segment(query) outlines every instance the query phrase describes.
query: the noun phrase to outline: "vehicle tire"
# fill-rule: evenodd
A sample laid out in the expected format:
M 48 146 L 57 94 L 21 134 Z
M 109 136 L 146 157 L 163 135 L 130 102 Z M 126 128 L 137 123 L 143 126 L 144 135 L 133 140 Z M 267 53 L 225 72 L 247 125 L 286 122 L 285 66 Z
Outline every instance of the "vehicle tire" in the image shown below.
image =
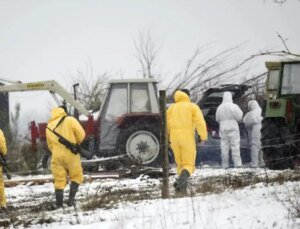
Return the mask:
M 98 172 L 99 168 L 98 165 L 84 165 L 86 166 L 82 166 L 84 172 Z
M 291 157 L 293 154 L 291 148 L 288 143 L 290 139 L 291 134 L 283 119 L 273 119 L 264 119 L 262 123 L 261 135 L 262 145 L 263 157 L 267 168 L 276 170 L 283 169 L 289 169 L 287 168 L 293 169 L 294 167 L 293 158 Z
M 158 165 L 161 160 L 160 151 L 160 143 L 159 141 L 160 137 L 159 130 L 159 126 L 155 125 L 147 124 L 138 124 L 140 125 L 135 125 L 127 129 L 121 131 L 117 140 L 117 149 L 119 154 L 122 154 L 126 153 L 134 164 L 151 165 L 151 166 Z
M 96 142 L 94 137 L 92 137 L 88 138 L 89 139 L 83 141 L 81 145 L 81 157 L 86 158 L 88 160 L 92 159 L 95 154 L 96 150 Z
M 47 151 L 43 154 L 42 159 L 42 168 L 45 169 L 49 169 L 50 171 L 51 164 L 51 160 L 52 156 L 50 152 Z
M 118 170 L 120 166 L 120 162 L 119 161 L 115 161 L 113 162 L 109 162 L 104 165 L 105 171 L 114 171 Z

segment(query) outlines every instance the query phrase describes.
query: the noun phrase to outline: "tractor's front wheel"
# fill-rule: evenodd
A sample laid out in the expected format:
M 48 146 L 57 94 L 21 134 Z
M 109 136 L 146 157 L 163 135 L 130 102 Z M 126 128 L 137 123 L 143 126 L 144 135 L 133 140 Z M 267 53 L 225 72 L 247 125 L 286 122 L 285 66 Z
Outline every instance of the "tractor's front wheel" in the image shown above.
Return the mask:
M 263 157 L 265 162 L 266 167 L 270 169 L 276 169 L 274 170 L 283 169 L 294 168 L 293 157 L 292 158 L 293 153 L 289 143 L 290 139 L 291 141 L 291 136 L 290 132 L 283 119 L 278 119 L 270 118 L 263 120 L 261 132 L 262 134 L 261 138 L 262 144 Z

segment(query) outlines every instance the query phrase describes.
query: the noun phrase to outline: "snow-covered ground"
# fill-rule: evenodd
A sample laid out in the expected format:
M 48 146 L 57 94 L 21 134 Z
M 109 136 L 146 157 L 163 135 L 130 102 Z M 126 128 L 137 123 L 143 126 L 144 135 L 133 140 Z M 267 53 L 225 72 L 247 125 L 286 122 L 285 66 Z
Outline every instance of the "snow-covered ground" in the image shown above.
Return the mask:
M 77 208 L 66 207 L 62 210 L 52 210 L 52 205 L 54 201 L 53 184 L 49 183 L 42 185 L 21 185 L 6 189 L 11 212 L 6 220 L 1 225 L 8 225 L 12 228 L 22 227 L 39 228 L 145 228 L 223 228 L 300 228 L 300 171 L 272 171 L 260 169 L 213 169 L 208 168 L 197 170 L 190 180 L 189 192 L 187 196 L 176 195 L 171 184 L 176 180 L 174 176 L 170 177 L 170 199 L 160 199 L 160 189 L 161 181 L 144 176 L 134 179 L 124 179 L 120 180 L 112 179 L 99 180 L 83 184 L 79 190 Z M 65 189 L 65 196 L 67 199 L 68 189 Z

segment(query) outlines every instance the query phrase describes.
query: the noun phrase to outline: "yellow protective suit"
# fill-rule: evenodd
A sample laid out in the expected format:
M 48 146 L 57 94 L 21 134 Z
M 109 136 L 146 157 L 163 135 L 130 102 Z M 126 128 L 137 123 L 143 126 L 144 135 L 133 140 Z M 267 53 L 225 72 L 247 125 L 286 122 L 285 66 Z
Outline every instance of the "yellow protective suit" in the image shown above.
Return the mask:
M 52 154 L 51 166 L 51 170 L 54 178 L 54 183 L 55 189 L 64 189 L 67 183 L 67 176 L 69 176 L 70 180 L 79 184 L 81 184 L 83 180 L 83 173 L 79 154 L 75 155 L 67 148 L 62 144 L 58 142 L 58 137 L 53 133 L 46 128 L 46 136 L 48 147 Z M 75 144 L 80 144 L 83 140 L 85 136 L 85 132 L 81 125 L 74 117 L 69 116 L 64 119 L 64 121 L 54 130 L 58 133 L 67 139 L 71 142 Z M 65 111 L 61 108 L 54 108 L 51 112 L 51 118 L 48 122 L 47 127 L 53 130 L 61 118 L 66 115 Z
M 195 104 L 190 102 L 189 96 L 185 93 L 181 91 L 176 91 L 174 97 L 175 103 L 171 105 L 167 111 L 167 124 L 170 143 L 171 148 L 174 154 L 178 174 L 181 174 L 182 169 L 186 169 L 191 175 L 195 169 L 196 149 L 195 134 L 195 128 L 200 137 L 201 141 L 207 140 L 207 134 L 206 123 L 204 119 L 203 115 L 199 107 Z
M 0 207 L 2 207 L 6 206 L 6 200 L 4 188 L 4 183 L 2 171 L 2 167 L 0 165 Z M 1 129 L 0 130 L 0 153 L 3 153 L 1 154 L 6 155 L 7 151 L 6 141 L 3 133 Z

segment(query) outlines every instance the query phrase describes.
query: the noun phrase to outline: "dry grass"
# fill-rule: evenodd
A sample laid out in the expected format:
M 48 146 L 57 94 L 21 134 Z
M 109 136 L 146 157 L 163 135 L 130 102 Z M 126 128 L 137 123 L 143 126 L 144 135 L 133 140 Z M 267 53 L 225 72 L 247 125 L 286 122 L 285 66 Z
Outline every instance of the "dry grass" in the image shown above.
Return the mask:
M 95 195 L 93 198 L 86 203 L 81 206 L 82 210 L 86 211 L 93 210 L 99 208 L 106 209 L 110 209 L 116 207 L 119 203 L 127 201 L 130 202 L 136 202 L 147 199 L 154 199 L 159 197 L 152 192 L 154 191 L 148 190 L 143 190 L 125 189 L 121 189 L 123 190 L 105 191 Z
M 293 187 L 293 189 L 292 189 L 287 185 L 289 184 L 284 184 L 286 194 L 287 195 L 283 197 L 277 194 L 280 193 L 276 191 L 275 190 L 273 194 L 278 201 L 288 210 L 289 214 L 289 215 L 292 220 L 296 218 L 300 219 L 300 185 Z
M 192 183 L 193 189 L 195 193 L 219 193 L 229 189 L 234 190 L 242 188 L 248 186 L 254 185 L 258 183 L 263 183 L 267 186 L 272 184 L 277 183 L 281 185 L 288 181 L 300 181 L 300 175 L 299 171 L 292 171 L 285 173 L 280 173 L 274 177 L 270 177 L 266 174 L 263 176 L 258 176 L 250 172 L 240 175 L 232 175 L 232 174 L 225 176 L 219 176 L 211 177 L 207 178 L 197 179 Z
M 190 186 L 192 191 L 191 195 L 202 194 L 221 193 L 227 190 L 234 190 L 242 188 L 248 186 L 254 185 L 258 183 L 263 183 L 266 185 L 272 185 L 275 183 L 282 184 L 288 181 L 300 181 L 300 173 L 296 171 L 290 171 L 292 172 L 279 173 L 278 175 L 271 177 L 264 175 L 257 176 L 257 174 L 251 172 L 247 172 L 241 175 L 235 175 L 229 174 L 226 176 L 218 176 L 206 178 L 199 179 L 195 178 L 191 180 Z M 102 191 L 100 186 L 98 191 L 91 199 L 91 195 L 85 199 L 88 201 L 81 206 L 83 211 L 87 211 L 97 209 L 97 208 L 108 209 L 116 207 L 120 203 L 125 201 L 130 202 L 138 202 L 144 200 L 156 199 L 160 198 L 160 192 L 157 188 L 159 187 L 153 187 L 139 190 L 126 188 L 127 189 L 115 190 L 112 191 L 108 189 Z M 170 198 L 177 198 L 186 197 L 186 195 L 177 193 L 171 192 Z
M 52 202 L 43 202 L 33 206 L 27 205 L 28 206 L 11 207 L 13 206 L 8 207 L 7 213 L 6 215 L 6 219 L 2 220 L 0 220 L 0 228 L 3 227 L 7 227 L 12 224 L 14 228 L 20 226 L 29 227 L 34 224 L 38 223 L 39 224 L 45 224 L 54 222 L 56 221 L 52 218 L 48 218 L 42 217 L 36 215 L 47 211 L 51 211 L 55 209 L 54 207 L 55 207 Z M 33 216 L 35 215 L 37 217 L 26 217 L 27 214 L 29 214 Z M 40 214 L 43 215 L 45 214 Z M 34 223 L 32 222 L 35 221 Z

